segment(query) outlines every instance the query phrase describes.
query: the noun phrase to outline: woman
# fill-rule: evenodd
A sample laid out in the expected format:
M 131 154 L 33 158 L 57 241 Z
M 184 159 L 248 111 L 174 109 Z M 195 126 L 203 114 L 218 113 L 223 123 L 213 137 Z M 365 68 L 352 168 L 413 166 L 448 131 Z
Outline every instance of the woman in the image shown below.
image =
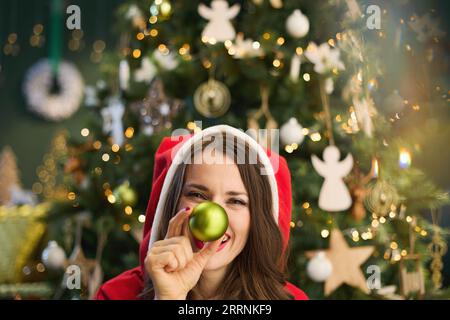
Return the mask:
M 146 223 L 144 229 L 144 239 L 141 245 L 141 267 L 128 271 L 104 284 L 97 293 L 97 299 L 297 299 L 304 300 L 308 297 L 299 289 L 285 280 L 286 254 L 289 236 L 289 227 L 291 216 L 291 187 L 290 174 L 285 160 L 273 152 L 265 151 L 257 142 L 241 131 L 224 125 L 207 128 L 192 136 L 183 136 L 178 139 L 164 138 L 156 154 L 152 189 L 146 215 Z M 229 219 L 229 226 L 224 236 L 219 240 L 205 244 L 195 239 L 190 232 L 187 223 L 193 207 L 206 200 L 214 201 L 224 207 Z

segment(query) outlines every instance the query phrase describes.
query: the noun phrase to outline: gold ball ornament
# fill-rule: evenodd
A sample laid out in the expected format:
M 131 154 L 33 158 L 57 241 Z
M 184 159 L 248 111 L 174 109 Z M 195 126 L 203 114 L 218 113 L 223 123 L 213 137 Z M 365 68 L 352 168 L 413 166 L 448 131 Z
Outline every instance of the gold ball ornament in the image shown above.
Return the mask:
M 208 118 L 216 118 L 221 116 L 225 114 L 228 110 L 230 106 L 231 100 L 231 96 L 229 91 L 227 87 L 221 82 L 211 79 L 198 87 L 194 95 L 194 104 L 197 111 L 202 115 Z
M 201 241 L 207 242 L 214 241 L 222 237 L 225 233 L 228 227 L 228 217 L 225 209 L 216 203 L 209 201 L 205 201 L 198 205 L 194 208 L 189 219 L 189 226 L 192 233 L 195 238 Z
M 367 208 L 370 212 L 374 213 L 379 216 L 384 216 L 388 214 L 391 210 L 392 206 L 397 206 L 399 200 L 399 196 L 396 189 L 390 184 L 383 180 L 379 180 L 369 186 L 364 202 Z

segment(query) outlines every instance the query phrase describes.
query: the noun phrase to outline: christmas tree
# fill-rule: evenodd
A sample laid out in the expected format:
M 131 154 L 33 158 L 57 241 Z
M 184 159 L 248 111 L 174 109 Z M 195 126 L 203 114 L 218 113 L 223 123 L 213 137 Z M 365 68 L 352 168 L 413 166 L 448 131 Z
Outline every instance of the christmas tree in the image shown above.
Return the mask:
M 441 273 L 446 231 L 439 227 L 439 209 L 449 198 L 413 162 L 421 153 L 429 127 L 425 126 L 425 119 L 434 118 L 446 107 L 444 49 L 445 33 L 440 30 L 432 4 L 382 1 L 375 5 L 365 1 L 347 0 L 311 1 L 268 0 L 226 1 L 221 0 L 203 1 L 135 0 L 122 4 L 117 13 L 117 29 L 122 44 L 117 52 L 110 52 L 102 62 L 103 72 L 98 84 L 88 89 L 85 104 L 92 108 L 92 116 L 77 136 L 69 136 L 67 161 L 62 172 L 68 187 L 67 199 L 55 201 L 52 209 L 49 237 L 63 243 L 67 252 L 81 248 L 89 259 L 83 262 L 86 267 L 101 268 L 104 281 L 138 264 L 138 249 L 153 169 L 153 156 L 162 138 L 179 127 L 194 132 L 218 123 L 245 129 L 280 129 L 280 154 L 286 157 L 292 174 L 293 206 L 289 269 L 289 279 L 314 299 L 429 298 L 450 296 L 441 286 Z M 261 136 L 259 141 L 263 144 L 274 137 Z M 99 282 L 99 272 L 87 281 Z M 445 125 L 435 119 L 434 128 Z

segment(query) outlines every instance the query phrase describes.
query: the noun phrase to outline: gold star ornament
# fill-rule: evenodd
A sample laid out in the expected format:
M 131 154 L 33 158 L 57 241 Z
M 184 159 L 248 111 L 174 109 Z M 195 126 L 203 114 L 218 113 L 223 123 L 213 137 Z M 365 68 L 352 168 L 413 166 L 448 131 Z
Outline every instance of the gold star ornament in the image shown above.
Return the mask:
M 346 284 L 361 289 L 364 293 L 369 293 L 370 291 L 366 283 L 366 279 L 360 267 L 372 254 L 374 250 L 374 246 L 349 247 L 342 233 L 339 229 L 332 229 L 330 237 L 330 248 L 324 251 L 326 256 L 330 261 L 333 267 L 332 272 L 325 282 L 325 296 L 328 296 L 343 284 Z M 317 251 L 310 251 L 305 253 L 309 259 L 313 257 L 319 252 Z

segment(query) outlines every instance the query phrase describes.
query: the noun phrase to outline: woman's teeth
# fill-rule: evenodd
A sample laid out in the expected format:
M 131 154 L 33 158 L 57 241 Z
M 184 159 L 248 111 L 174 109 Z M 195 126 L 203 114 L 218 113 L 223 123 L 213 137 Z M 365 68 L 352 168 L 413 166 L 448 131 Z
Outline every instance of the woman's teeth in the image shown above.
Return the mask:
M 222 240 L 222 244 L 223 243 L 229 240 L 231 238 L 227 235 L 226 234 Z

